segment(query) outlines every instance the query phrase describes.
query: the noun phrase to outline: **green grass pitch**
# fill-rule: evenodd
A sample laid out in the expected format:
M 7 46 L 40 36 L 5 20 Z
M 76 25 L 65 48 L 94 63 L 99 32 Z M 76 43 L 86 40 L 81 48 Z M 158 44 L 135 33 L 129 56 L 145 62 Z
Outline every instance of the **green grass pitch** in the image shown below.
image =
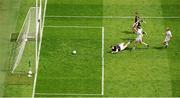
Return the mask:
M 101 92 L 101 73 L 102 63 L 101 65 L 102 60 L 101 55 L 102 51 L 101 46 L 102 41 L 101 36 L 101 29 L 93 28 L 88 29 L 86 28 L 57 28 L 45 27 L 44 30 L 44 35 L 41 54 L 40 58 L 40 62 L 39 66 L 40 66 L 37 83 L 37 89 L 36 87 L 37 94 L 45 93 L 50 94 L 56 93 L 63 94 L 100 94 Z M 76 54 L 72 54 L 73 49 L 74 50 L 78 51 L 77 52 Z M 53 83 L 50 86 L 49 83 Z
M 42 43 L 37 80 L 36 84 L 35 95 L 37 97 L 94 97 L 151 97 L 179 97 L 180 95 L 180 51 L 179 52 L 180 44 L 178 43 L 180 40 L 180 18 L 169 18 L 172 17 L 180 17 L 180 4 L 179 0 L 48 0 L 47 6 Z M 135 19 L 127 17 L 133 17 L 136 11 L 138 12 L 140 17 L 151 17 L 143 19 L 148 23 L 143 24 L 143 30 L 147 32 L 147 35 L 144 35 L 144 41 L 150 45 L 148 49 L 144 46 L 140 45 L 135 50 L 131 51 L 134 41 L 128 48 L 128 49 L 120 53 L 114 54 L 109 53 L 110 46 L 122 42 L 127 42 L 129 38 L 131 39 L 135 39 L 136 35 L 131 33 L 131 26 Z M 167 50 L 162 48 L 161 48 L 164 37 L 163 33 L 164 33 L 166 27 L 171 27 L 173 37 Z M 102 29 L 98 27 L 104 27 L 104 89 L 103 87 L 104 94 L 101 96 L 102 90 Z M 90 16 L 88 17 L 98 16 L 98 18 L 88 18 L 56 17 L 59 16 Z M 9 90 L 6 90 L 7 96 L 18 87 L 16 84 L 12 86 L 9 86 Z M 20 86 L 18 90 L 22 91 L 31 87 L 29 87 Z M 59 27 L 57 26 L 81 26 L 79 27 Z M 89 27 L 96 27 L 94 28 L 79 28 L 84 26 Z M 72 51 L 77 50 L 77 54 L 73 55 Z M 31 91 L 27 92 L 27 96 L 31 96 Z M 111 18 L 102 18 L 107 16 Z M 22 95 L 26 97 L 26 93 Z M 118 18 L 112 18 L 114 17 L 120 17 Z M 20 19 L 21 22 L 24 19 Z M 18 30 L 21 27 L 17 27 Z M 24 81 L 26 82 L 30 84 L 28 81 Z
M 57 0 L 48 0 L 45 26 L 104 26 L 105 30 L 105 75 L 104 96 L 170 96 L 179 96 L 180 92 L 179 69 L 178 59 L 179 55 L 178 49 L 179 47 L 178 42 L 180 19 L 167 19 L 163 17 L 167 17 L 180 16 L 178 9 L 179 5 L 177 0 L 172 0 L 169 4 L 168 0 L 153 0 L 149 1 L 143 0 L 128 0 L 124 1 L 120 0 L 100 0 L 88 1 L 80 0 L 72 1 L 72 0 L 57 2 Z M 47 93 L 43 96 L 48 96 L 52 93 L 76 93 L 77 95 L 83 93 L 97 93 L 101 90 L 96 88 L 100 86 L 100 67 L 97 71 L 98 66 L 84 66 L 80 64 L 83 62 L 87 65 L 92 65 L 85 60 L 81 60 L 86 56 L 82 50 L 82 55 L 74 55 L 78 58 L 81 58 L 80 61 L 73 62 L 74 56 L 70 54 L 72 48 L 79 47 L 86 47 L 86 42 L 81 42 L 81 40 L 87 37 L 91 33 L 95 33 L 89 38 L 97 37 L 98 31 L 86 30 L 82 33 L 74 29 L 62 28 L 45 28 L 44 33 L 41 54 L 36 92 Z M 120 53 L 114 55 L 109 53 L 109 46 L 121 42 L 126 42 L 128 38 L 135 39 L 136 35 L 131 34 L 131 24 L 133 23 L 133 19 L 125 18 L 114 19 L 114 18 L 105 19 L 101 18 L 66 18 L 52 17 L 55 16 L 121 16 L 119 17 L 133 16 L 135 11 L 139 11 L 140 16 L 157 17 L 161 17 L 161 19 L 152 18 L 144 19 L 148 24 L 143 24 L 144 30 L 149 34 L 144 37 L 145 42 L 149 44 L 151 48 L 146 48 L 143 46 L 139 46 L 135 51 L 126 50 Z M 171 27 L 174 37 L 168 49 L 164 49 L 160 48 L 164 37 L 162 34 L 167 26 Z M 102 59 L 96 60 L 96 55 L 101 52 L 94 53 L 90 48 L 90 54 L 88 58 L 94 55 L 91 59 L 93 59 L 95 64 Z M 97 50 L 101 48 L 97 42 L 93 42 L 88 45 L 95 45 Z M 89 79 L 84 81 L 82 77 L 86 77 L 90 72 L 93 76 Z M 74 45 L 76 46 L 70 45 L 77 42 L 82 44 Z M 62 43 L 68 43 L 68 46 L 62 46 Z M 73 36 L 80 40 L 72 40 Z M 79 32 L 79 35 L 71 34 Z M 82 85 L 73 84 L 77 82 Z M 132 48 L 133 44 L 131 44 L 129 48 Z M 76 49 L 80 53 L 81 49 Z M 75 67 L 75 71 L 71 69 Z M 41 94 L 37 94 L 37 96 L 41 96 Z M 84 32 L 86 33 L 84 37 Z M 79 76 L 75 75 L 79 74 Z

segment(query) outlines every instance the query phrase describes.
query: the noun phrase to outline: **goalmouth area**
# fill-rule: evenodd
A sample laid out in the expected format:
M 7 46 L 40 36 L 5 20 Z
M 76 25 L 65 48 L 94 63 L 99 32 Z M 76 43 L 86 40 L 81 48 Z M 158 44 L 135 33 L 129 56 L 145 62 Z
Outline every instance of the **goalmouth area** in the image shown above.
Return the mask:
M 37 78 L 35 96 L 46 96 L 67 95 L 103 95 L 104 93 L 104 29 L 103 27 L 89 26 L 44 26 L 44 30 L 40 58 L 38 74 Z M 72 54 L 73 49 L 77 51 L 77 54 Z

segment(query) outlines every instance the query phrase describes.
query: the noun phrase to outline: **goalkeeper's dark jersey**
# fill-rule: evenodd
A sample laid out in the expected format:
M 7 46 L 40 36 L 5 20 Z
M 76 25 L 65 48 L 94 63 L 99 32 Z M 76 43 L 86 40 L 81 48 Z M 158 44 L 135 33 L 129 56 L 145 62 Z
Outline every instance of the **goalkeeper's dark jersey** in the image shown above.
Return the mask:
M 135 23 L 141 18 L 139 16 L 135 16 Z
M 140 17 L 139 16 L 135 16 L 135 24 L 136 22 L 138 27 L 139 26 L 140 28 L 141 24 Z M 139 20 L 139 21 L 138 22 L 138 20 Z

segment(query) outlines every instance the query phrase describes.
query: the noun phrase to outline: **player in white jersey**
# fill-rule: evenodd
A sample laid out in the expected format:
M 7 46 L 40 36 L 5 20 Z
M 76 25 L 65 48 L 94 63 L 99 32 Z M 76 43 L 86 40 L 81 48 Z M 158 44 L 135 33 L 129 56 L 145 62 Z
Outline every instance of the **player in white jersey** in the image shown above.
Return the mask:
M 143 41 L 143 34 L 147 34 L 144 32 L 143 32 L 142 28 L 138 26 L 137 29 L 137 36 L 135 40 L 135 44 L 133 48 L 134 50 L 138 44 L 142 44 L 148 47 L 150 46 L 146 43 L 144 42 Z
M 169 45 L 169 41 L 171 40 L 172 36 L 170 28 L 167 28 L 165 34 L 165 39 L 163 43 L 166 49 Z
M 116 53 L 117 53 L 126 49 L 131 42 L 132 41 L 128 41 L 125 45 L 125 43 L 120 43 L 116 45 L 112 46 L 111 47 L 111 53 L 115 54 Z

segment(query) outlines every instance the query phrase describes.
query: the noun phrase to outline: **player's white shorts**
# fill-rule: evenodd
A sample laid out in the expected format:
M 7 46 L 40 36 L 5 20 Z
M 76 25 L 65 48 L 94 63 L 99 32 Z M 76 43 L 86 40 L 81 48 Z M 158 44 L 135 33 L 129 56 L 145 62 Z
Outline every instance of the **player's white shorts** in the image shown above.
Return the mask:
M 124 43 L 120 43 L 122 44 L 119 44 L 120 49 L 123 50 L 124 50 L 125 46 L 124 48 Z
M 142 37 L 137 37 L 135 41 L 137 43 L 141 43 L 142 41 Z
M 170 38 L 164 38 L 166 39 L 163 41 L 168 42 L 170 41 Z

